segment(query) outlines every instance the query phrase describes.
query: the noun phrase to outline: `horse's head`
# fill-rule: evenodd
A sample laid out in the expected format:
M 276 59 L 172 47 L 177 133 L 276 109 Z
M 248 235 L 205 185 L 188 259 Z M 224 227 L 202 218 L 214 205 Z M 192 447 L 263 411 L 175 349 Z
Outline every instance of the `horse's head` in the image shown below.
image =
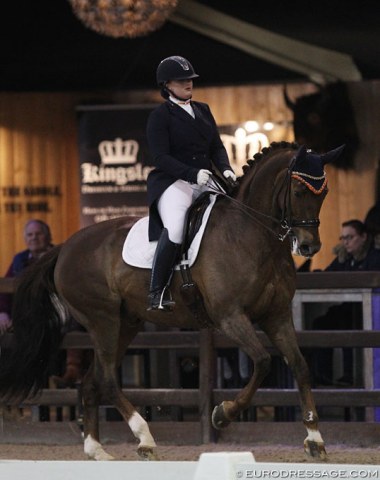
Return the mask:
M 290 230 L 290 236 L 292 240 L 292 249 L 294 254 L 308 257 L 312 256 L 320 250 L 321 244 L 319 234 L 319 213 L 323 202 L 327 193 L 327 180 L 324 165 L 336 159 L 343 151 L 344 145 L 335 149 L 320 155 L 308 150 L 304 146 L 300 148 L 295 156 L 292 160 L 288 173 L 289 183 L 283 196 L 284 205 L 282 210 L 283 214 L 283 221 Z

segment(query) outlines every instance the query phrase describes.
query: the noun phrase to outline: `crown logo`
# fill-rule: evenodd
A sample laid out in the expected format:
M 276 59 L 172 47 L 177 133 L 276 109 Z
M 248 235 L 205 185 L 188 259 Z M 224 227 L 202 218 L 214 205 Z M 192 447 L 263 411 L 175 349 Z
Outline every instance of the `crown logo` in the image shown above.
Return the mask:
M 254 154 L 262 150 L 262 148 L 269 146 L 269 141 L 267 136 L 263 133 L 257 132 L 248 135 L 244 132 L 240 130 L 239 134 L 232 135 L 224 134 L 219 135 L 226 149 L 228 155 L 230 159 L 234 159 L 237 164 L 241 165 L 245 164 L 248 158 L 253 158 Z
M 139 146 L 138 142 L 134 140 L 127 140 L 125 141 L 120 138 L 117 138 L 113 141 L 109 141 L 107 140 L 100 143 L 98 148 L 102 163 L 105 164 L 131 164 L 136 163 Z

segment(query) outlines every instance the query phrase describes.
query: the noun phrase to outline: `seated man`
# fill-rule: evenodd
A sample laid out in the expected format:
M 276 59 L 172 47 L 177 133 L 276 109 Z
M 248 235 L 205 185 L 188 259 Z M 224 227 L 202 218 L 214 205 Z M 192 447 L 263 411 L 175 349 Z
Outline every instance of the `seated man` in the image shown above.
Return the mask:
M 24 228 L 24 237 L 27 248 L 15 255 L 10 266 L 6 272 L 5 277 L 10 278 L 20 275 L 28 266 L 45 253 L 53 246 L 51 242 L 51 234 L 49 226 L 44 221 L 32 219 L 27 222 Z M 11 328 L 11 320 L 12 296 L 11 294 L 0 294 L 0 334 L 4 334 L 7 330 Z
M 47 252 L 53 246 L 51 232 L 49 226 L 41 220 L 31 219 L 26 224 L 24 228 L 24 237 L 27 248 L 15 255 L 10 266 L 6 272 L 5 277 L 11 278 L 19 275 L 31 264 Z M 53 377 L 59 387 L 66 386 L 71 386 L 81 379 L 82 375 L 82 361 L 83 351 L 76 349 L 68 349 L 66 357 L 66 369 L 62 378 L 58 377 Z M 12 328 L 11 314 L 12 306 L 12 294 L 0 294 L 0 336 Z M 78 324 L 73 319 L 70 323 L 70 329 L 75 330 L 79 328 Z

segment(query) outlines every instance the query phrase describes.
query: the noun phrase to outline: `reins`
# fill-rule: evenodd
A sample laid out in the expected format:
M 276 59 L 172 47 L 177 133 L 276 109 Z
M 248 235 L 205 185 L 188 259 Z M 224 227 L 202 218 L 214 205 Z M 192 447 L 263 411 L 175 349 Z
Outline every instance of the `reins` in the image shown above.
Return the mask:
M 219 183 L 219 179 L 214 175 L 210 175 L 214 181 L 213 183 L 208 182 L 207 186 L 216 193 L 229 199 L 230 202 L 234 204 L 237 208 L 251 219 L 256 223 L 278 237 L 279 240 L 282 241 L 290 234 L 290 228 L 285 235 L 281 235 L 264 223 L 248 212 L 250 211 L 257 215 L 261 215 L 261 216 L 271 220 L 279 224 L 280 227 L 285 228 L 281 225 L 281 221 L 274 217 L 263 213 L 237 200 L 226 193 Z
M 284 204 L 281 213 L 281 221 L 277 218 L 259 211 L 237 200 L 226 193 L 220 184 L 219 178 L 212 174 L 213 183 L 210 182 L 207 184 L 210 189 L 223 196 L 229 199 L 238 209 L 244 213 L 255 222 L 273 234 L 282 242 L 288 237 L 294 227 L 312 228 L 320 226 L 320 221 L 318 218 L 301 220 L 295 220 L 292 218 L 291 203 L 291 183 L 293 170 L 296 160 L 296 156 L 294 155 L 287 169 L 287 171 L 282 184 L 279 190 L 280 193 L 285 186 Z M 259 220 L 256 216 L 258 215 L 278 224 L 280 228 L 284 229 L 285 233 L 280 233 Z

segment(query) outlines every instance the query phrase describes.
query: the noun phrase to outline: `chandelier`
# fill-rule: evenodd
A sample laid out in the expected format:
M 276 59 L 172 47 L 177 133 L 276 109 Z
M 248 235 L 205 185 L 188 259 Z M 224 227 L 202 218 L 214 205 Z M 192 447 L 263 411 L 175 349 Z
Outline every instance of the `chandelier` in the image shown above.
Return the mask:
M 160 28 L 165 22 L 177 5 L 178 0 L 69 0 L 75 15 L 83 22 L 85 26 L 95 31 L 100 34 L 116 38 L 123 37 L 128 37 L 132 38 L 146 35 Z

